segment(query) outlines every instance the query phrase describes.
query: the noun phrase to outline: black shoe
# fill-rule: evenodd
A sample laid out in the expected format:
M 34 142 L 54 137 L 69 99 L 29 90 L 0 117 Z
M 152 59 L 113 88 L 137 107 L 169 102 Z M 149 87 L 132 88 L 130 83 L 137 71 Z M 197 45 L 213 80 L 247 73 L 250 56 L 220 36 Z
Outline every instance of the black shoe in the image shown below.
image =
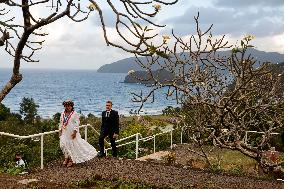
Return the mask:
M 102 158 L 106 156 L 106 154 L 104 153 L 98 153 L 97 157 L 100 158 Z

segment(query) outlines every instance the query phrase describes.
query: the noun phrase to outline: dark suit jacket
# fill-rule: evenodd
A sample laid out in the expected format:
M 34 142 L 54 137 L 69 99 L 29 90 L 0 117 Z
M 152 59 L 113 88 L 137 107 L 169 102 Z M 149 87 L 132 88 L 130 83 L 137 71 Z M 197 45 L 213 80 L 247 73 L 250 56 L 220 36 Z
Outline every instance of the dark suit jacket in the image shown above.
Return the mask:
M 102 118 L 101 133 L 108 134 L 119 134 L 119 116 L 117 111 L 111 109 L 109 117 L 106 117 L 106 111 L 103 111 L 102 114 Z

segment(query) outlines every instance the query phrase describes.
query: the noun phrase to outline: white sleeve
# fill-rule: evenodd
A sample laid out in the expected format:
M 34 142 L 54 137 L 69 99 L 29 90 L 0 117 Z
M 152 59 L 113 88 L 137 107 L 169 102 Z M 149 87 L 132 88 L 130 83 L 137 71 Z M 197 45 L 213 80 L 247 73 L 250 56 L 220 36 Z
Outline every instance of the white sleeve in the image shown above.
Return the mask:
M 78 118 L 80 118 L 78 114 L 75 112 L 74 111 L 73 120 L 74 118 L 73 122 L 74 126 L 74 131 L 75 129 L 78 133 L 79 131 L 80 119 Z

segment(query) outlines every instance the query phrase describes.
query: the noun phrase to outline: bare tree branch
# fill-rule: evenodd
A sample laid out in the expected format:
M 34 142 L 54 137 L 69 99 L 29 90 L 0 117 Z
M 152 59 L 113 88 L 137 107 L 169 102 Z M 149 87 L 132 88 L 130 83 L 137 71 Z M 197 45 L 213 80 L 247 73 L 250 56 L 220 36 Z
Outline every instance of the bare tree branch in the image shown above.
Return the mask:
M 195 140 L 202 150 L 202 145 L 206 144 L 239 151 L 248 156 L 254 159 L 262 166 L 267 166 L 273 169 L 283 163 L 277 163 L 271 164 L 266 160 L 265 153 L 271 146 L 272 133 L 283 129 L 284 115 L 283 117 L 284 103 L 283 93 L 284 89 L 283 85 L 284 79 L 284 63 L 279 65 L 275 65 L 268 62 L 259 62 L 248 52 L 253 46 L 249 44 L 254 37 L 249 35 L 244 37 L 241 41 L 240 46 L 233 46 L 229 45 L 224 36 L 218 39 L 214 38 L 211 33 L 212 25 L 203 32 L 199 25 L 199 14 L 195 17 L 196 27 L 196 34 L 192 35 L 188 38 L 182 38 L 177 36 L 173 33 L 174 44 L 170 47 L 166 42 L 163 45 L 153 49 L 147 63 L 137 62 L 147 73 L 151 73 L 155 70 L 151 70 L 154 64 L 159 69 L 164 69 L 170 71 L 175 77 L 169 82 L 165 84 L 156 79 L 153 88 L 147 95 L 135 94 L 137 101 L 143 105 L 154 90 L 157 94 L 157 88 L 168 88 L 167 95 L 177 99 L 182 107 L 182 111 L 178 113 L 183 115 L 185 124 L 191 126 L 186 129 L 191 135 L 198 136 Z M 255 141 L 253 145 L 248 142 L 246 131 L 249 130 L 262 132 L 260 139 L 252 138 Z M 201 156 L 207 158 L 203 150 Z M 223 53 L 219 53 L 222 49 Z M 172 95 L 176 92 L 176 96 Z
M 105 18 L 100 4 L 93 0 L 86 1 L 74 0 L 23 0 L 19 1 L 9 0 L 0 0 L 0 4 L 5 5 L 0 10 L 0 46 L 5 46 L 4 50 L 14 59 L 13 64 L 13 73 L 11 78 L 2 89 L 0 93 L 0 102 L 4 99 L 7 94 L 11 91 L 14 86 L 22 80 L 22 76 L 20 73 L 21 60 L 28 62 L 36 62 L 40 61 L 33 58 L 37 51 L 41 49 L 46 35 L 48 34 L 40 31 L 41 28 L 66 17 L 75 22 L 81 22 L 89 18 L 89 17 L 93 11 L 97 11 L 101 22 L 101 26 L 103 30 L 105 40 L 108 45 L 120 48 L 128 52 L 135 53 L 141 55 L 147 54 L 150 45 L 149 41 L 158 35 L 154 34 L 148 34 L 151 29 L 146 26 L 141 26 L 138 22 L 143 21 L 154 27 L 163 27 L 151 21 L 151 18 L 155 17 L 160 10 L 162 5 L 171 5 L 177 2 L 177 0 L 149 1 L 145 0 L 137 2 L 128 0 L 121 0 L 117 1 L 107 0 L 107 4 L 116 17 L 114 18 L 115 22 L 114 26 L 118 34 L 124 43 L 123 44 L 112 42 L 108 34 L 108 27 L 105 23 Z M 35 15 L 32 11 L 31 7 L 40 7 L 41 8 L 46 7 L 46 10 L 49 10 L 49 16 L 38 18 Z M 153 10 L 149 12 L 143 11 L 142 5 L 152 6 Z M 119 4 L 123 5 L 126 11 L 122 11 L 118 10 Z M 17 18 L 22 18 L 24 23 L 16 23 Z M 22 10 L 22 15 L 14 14 L 16 10 Z M 130 32 L 133 35 L 129 37 L 126 31 Z

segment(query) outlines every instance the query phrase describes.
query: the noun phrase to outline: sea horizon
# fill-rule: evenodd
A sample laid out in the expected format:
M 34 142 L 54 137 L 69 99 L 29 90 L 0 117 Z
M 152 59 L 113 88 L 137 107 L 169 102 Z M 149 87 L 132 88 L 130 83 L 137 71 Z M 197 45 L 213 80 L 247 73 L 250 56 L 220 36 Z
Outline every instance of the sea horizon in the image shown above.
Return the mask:
M 86 116 L 90 113 L 98 117 L 105 108 L 105 102 L 109 100 L 113 101 L 113 109 L 118 110 L 120 115 L 131 115 L 129 111 L 133 112 L 139 110 L 140 104 L 131 101 L 131 92 L 139 93 L 143 90 L 144 96 L 150 88 L 140 84 L 123 83 L 126 73 L 100 73 L 95 70 L 72 70 L 50 69 L 40 69 L 26 68 L 22 69 L 23 79 L 20 83 L 15 86 L 2 102 L 7 107 L 13 112 L 19 113 L 21 99 L 25 97 L 34 99 L 37 105 L 39 105 L 38 114 L 43 118 L 51 118 L 55 113 L 62 112 L 63 110 L 62 102 L 66 99 L 72 99 L 75 104 L 75 111 L 76 111 Z M 162 110 L 169 106 L 177 106 L 175 101 L 167 100 L 165 94 L 167 90 L 165 89 L 159 91 L 162 93 L 156 94 L 155 103 L 146 103 L 143 108 L 141 114 L 154 115 L 162 114 Z M 0 70 L 0 86 L 2 88 L 11 76 L 12 70 L 7 68 Z M 7 72 L 9 69 L 11 72 Z

